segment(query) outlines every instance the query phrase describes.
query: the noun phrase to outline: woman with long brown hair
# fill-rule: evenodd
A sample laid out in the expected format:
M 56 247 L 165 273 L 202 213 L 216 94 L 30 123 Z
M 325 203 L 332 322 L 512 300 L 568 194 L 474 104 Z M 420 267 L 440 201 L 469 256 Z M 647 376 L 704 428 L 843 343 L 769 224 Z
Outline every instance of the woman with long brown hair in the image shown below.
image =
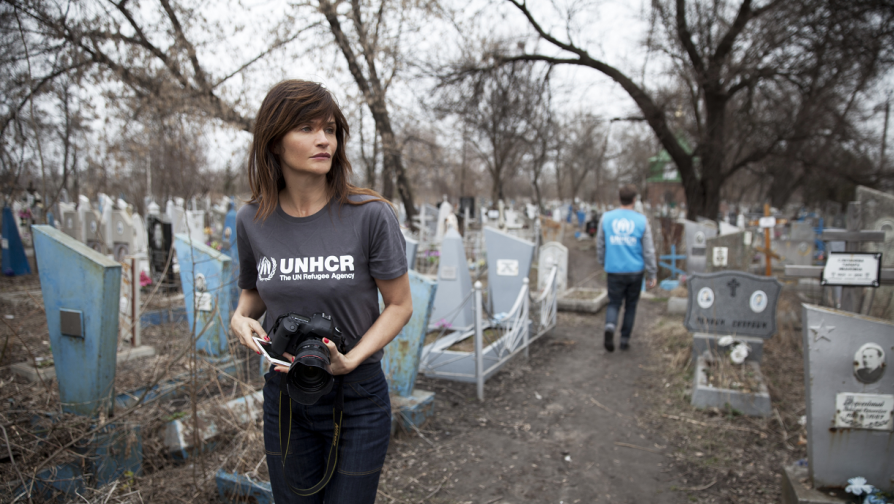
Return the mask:
M 393 208 L 375 192 L 350 185 L 351 166 L 345 153 L 348 125 L 331 93 L 318 83 L 290 79 L 271 88 L 258 111 L 248 163 L 252 199 L 237 214 L 237 241 L 241 268 L 239 276 L 240 297 L 230 325 L 242 344 L 256 352 L 275 353 L 270 350 L 296 327 L 324 329 L 319 348 L 302 347 L 297 359 L 310 361 L 311 381 L 334 375 L 332 390 L 309 397 L 297 391 L 294 380 L 301 378 L 295 356 L 284 351 L 284 360 L 264 376 L 264 440 L 272 488 L 276 503 L 373 503 L 389 440 L 391 419 L 388 387 L 380 365 L 384 346 L 395 337 L 413 314 L 404 242 Z M 385 305 L 379 313 L 378 292 Z M 329 367 L 315 363 L 329 358 Z M 266 312 L 263 326 L 257 319 Z

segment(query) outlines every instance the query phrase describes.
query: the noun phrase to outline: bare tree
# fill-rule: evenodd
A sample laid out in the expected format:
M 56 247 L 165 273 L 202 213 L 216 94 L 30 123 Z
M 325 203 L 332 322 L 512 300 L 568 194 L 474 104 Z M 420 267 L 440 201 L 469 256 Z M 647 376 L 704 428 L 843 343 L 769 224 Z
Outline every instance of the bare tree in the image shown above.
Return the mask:
M 390 40 L 390 45 L 384 40 L 390 7 L 398 10 L 396 24 L 402 25 L 401 12 L 403 3 L 381 0 L 377 8 L 360 0 L 333 3 L 329 0 L 318 0 L 319 11 L 324 15 L 337 45 L 347 63 L 349 71 L 360 90 L 376 124 L 383 151 L 383 197 L 393 199 L 393 179 L 397 180 L 397 189 L 405 208 L 409 225 L 415 227 L 413 219 L 416 213 L 412 185 L 404 169 L 399 148 L 389 112 L 386 96 L 388 88 L 400 67 L 398 59 L 399 51 L 397 45 L 400 35 Z M 391 70 L 380 75 L 380 59 L 386 59 Z M 344 29 L 341 21 L 346 18 L 354 29 L 350 33 Z M 339 13 L 339 5 L 346 5 L 345 11 Z
M 718 214 L 722 184 L 740 170 L 769 156 L 784 139 L 787 131 L 781 127 L 767 128 L 759 121 L 739 122 L 751 115 L 752 105 L 765 84 L 785 81 L 790 73 L 798 71 L 799 59 L 811 51 L 811 47 L 800 47 L 787 30 L 803 21 L 803 17 L 816 13 L 849 19 L 852 23 L 867 27 L 889 47 L 894 12 L 877 1 L 847 2 L 827 2 L 820 0 L 805 0 L 786 2 L 780 0 L 727 2 L 707 2 L 675 0 L 667 5 L 657 0 L 652 4 L 663 24 L 665 42 L 660 46 L 675 64 L 675 76 L 684 82 L 689 91 L 692 126 L 688 129 L 696 144 L 691 154 L 680 145 L 666 102 L 660 101 L 660 91 L 647 89 L 618 68 L 592 55 L 571 38 L 561 38 L 543 27 L 524 0 L 506 0 L 523 14 L 540 39 L 562 51 L 560 57 L 541 53 L 503 56 L 503 62 L 542 61 L 551 64 L 571 64 L 592 68 L 609 77 L 628 93 L 680 171 L 686 194 L 690 219 L 699 215 L 713 218 Z M 870 45 L 880 51 L 890 51 L 874 44 Z

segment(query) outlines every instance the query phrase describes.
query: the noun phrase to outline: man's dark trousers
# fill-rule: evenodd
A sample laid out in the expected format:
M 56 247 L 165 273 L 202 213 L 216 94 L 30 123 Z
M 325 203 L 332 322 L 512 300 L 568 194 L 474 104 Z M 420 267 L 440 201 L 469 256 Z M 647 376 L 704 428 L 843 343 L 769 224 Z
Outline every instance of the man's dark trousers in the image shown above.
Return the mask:
M 606 331 L 615 332 L 622 302 L 626 304 L 623 323 L 621 330 L 621 343 L 628 343 L 633 327 L 636 314 L 636 308 L 642 288 L 644 273 L 608 273 L 607 278 L 609 302 L 606 311 Z

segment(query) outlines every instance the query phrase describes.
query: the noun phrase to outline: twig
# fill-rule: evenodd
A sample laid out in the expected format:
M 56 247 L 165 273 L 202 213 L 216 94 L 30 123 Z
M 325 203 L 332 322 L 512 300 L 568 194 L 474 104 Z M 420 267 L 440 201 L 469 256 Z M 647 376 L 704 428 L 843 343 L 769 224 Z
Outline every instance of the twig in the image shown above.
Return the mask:
M 502 499 L 502 496 L 500 496 L 486 502 L 485 504 L 491 504 L 498 501 Z
M 665 455 L 660 451 L 649 448 L 639 446 L 627 443 L 621 442 L 615 442 L 614 444 L 618 446 L 626 447 L 639 450 L 648 452 L 656 454 Z
M 716 479 L 705 485 L 698 487 L 694 487 L 682 488 L 679 490 L 684 491 L 702 491 L 707 489 L 711 487 L 717 483 Z
M 391 500 L 391 502 L 395 502 L 398 500 L 397 499 L 384 492 L 383 490 L 379 489 L 377 489 L 377 492 L 381 494 L 387 498 Z
M 17 474 L 22 482 L 23 488 L 25 488 L 29 503 L 32 502 L 31 494 L 27 484 L 15 461 L 11 448 L 9 439 L 5 428 L 0 424 L 0 428 L 3 434 L 9 456 L 14 469 Z
M 435 446 L 418 428 L 407 416 L 403 411 L 398 410 L 399 414 L 405 421 L 405 423 L 409 425 L 418 435 L 432 447 L 434 448 Z
M 444 478 L 434 491 L 433 491 L 421 500 L 420 499 L 420 504 L 422 504 L 426 501 L 432 497 L 441 489 L 443 485 L 452 475 L 452 473 L 450 473 Z
M 612 413 L 617 415 L 623 418 L 622 414 L 611 409 L 601 403 L 592 397 L 588 398 L 597 406 L 601 408 L 610 413 Z
M 665 414 L 661 414 L 662 417 L 682 421 L 696 425 L 712 428 L 719 428 L 729 430 L 734 430 L 753 433 L 760 435 L 762 438 L 766 437 L 766 433 L 758 430 L 748 428 L 722 424 L 711 424 L 680 416 Z

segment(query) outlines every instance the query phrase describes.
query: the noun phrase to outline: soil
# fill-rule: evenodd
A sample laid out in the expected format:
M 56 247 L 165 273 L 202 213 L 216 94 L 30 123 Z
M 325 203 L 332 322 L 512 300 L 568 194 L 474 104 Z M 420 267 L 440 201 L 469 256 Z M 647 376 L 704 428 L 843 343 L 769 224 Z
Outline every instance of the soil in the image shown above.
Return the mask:
M 773 400 L 774 414 L 771 418 L 749 418 L 727 409 L 696 410 L 689 403 L 692 384 L 691 339 L 679 316 L 666 314 L 666 295 L 640 301 L 630 350 L 610 353 L 602 347 L 604 310 L 596 315 L 560 312 L 557 327 L 532 345 L 529 359 L 519 354 L 485 384 L 485 401 L 477 400 L 474 385 L 419 376 L 417 388 L 435 391 L 435 416 L 417 431 L 396 433 L 392 438 L 379 489 L 378 503 L 491 504 L 506 503 L 681 502 L 756 503 L 779 502 L 782 465 L 805 457 L 804 432 L 798 421 L 804 413 L 804 387 L 797 299 L 785 292 L 778 309 L 795 314 L 764 347 L 762 372 Z M 182 399 L 149 405 L 131 419 L 141 421 L 145 452 L 144 475 L 124 478 L 113 488 L 100 489 L 83 498 L 89 502 L 218 502 L 213 473 L 219 468 L 246 473 L 262 481 L 266 475 L 260 422 L 240 427 L 221 421 L 223 432 L 217 449 L 179 464 L 163 453 L 160 441 L 164 421 L 188 411 L 191 403 Z M 0 373 L 0 419 L 9 431 L 19 470 L 27 473 L 52 454 L 26 434 L 30 412 L 57 409 L 53 390 L 26 383 L 3 369 Z M 568 232 L 570 287 L 605 288 L 605 273 L 597 267 L 591 240 L 575 241 Z M 238 386 L 205 383 L 193 398 L 230 397 L 250 391 L 257 378 L 257 368 L 244 370 Z M 187 328 L 171 324 L 159 327 L 156 341 L 165 356 L 176 351 L 174 344 Z M 36 310 L 28 337 L 20 325 L 20 338 L 40 340 L 42 311 Z M 8 458 L 0 460 L 1 481 L 16 482 L 19 478 Z M 35 306 L 13 306 L 0 300 L 0 311 L 14 311 L 17 318 Z M 0 364 L 10 363 L 9 351 Z M 151 376 L 139 375 L 144 384 Z

